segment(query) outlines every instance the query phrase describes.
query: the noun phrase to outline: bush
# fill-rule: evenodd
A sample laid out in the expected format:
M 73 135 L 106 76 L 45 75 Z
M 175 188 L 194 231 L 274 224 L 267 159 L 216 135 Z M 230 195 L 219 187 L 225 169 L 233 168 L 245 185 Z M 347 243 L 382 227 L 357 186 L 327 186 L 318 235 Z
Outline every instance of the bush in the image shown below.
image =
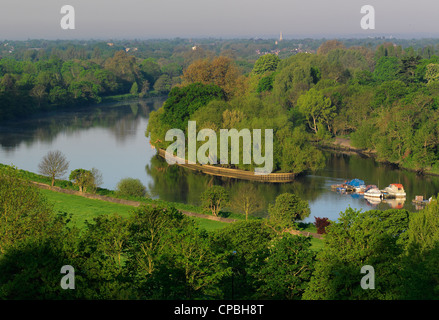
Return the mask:
M 139 179 L 129 178 L 123 178 L 117 185 L 117 193 L 120 195 L 126 196 L 143 197 L 146 195 L 146 188 L 141 182 Z
M 315 217 L 315 221 L 314 224 L 317 229 L 317 233 L 320 234 L 325 234 L 326 232 L 326 228 L 330 223 L 331 222 L 327 219 L 329 218 L 323 218 Z

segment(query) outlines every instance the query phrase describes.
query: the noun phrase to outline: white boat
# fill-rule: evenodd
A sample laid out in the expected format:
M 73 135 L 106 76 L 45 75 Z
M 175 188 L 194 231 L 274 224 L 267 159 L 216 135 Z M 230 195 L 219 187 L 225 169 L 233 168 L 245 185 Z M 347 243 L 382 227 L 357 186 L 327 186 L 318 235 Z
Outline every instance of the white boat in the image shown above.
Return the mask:
M 404 198 L 406 197 L 406 193 L 402 185 L 403 184 L 391 184 L 383 190 L 382 191 L 382 192 L 387 194 L 390 196 L 397 198 Z
M 373 198 L 381 198 L 382 196 L 382 192 L 377 188 L 371 188 L 364 193 L 364 197 Z

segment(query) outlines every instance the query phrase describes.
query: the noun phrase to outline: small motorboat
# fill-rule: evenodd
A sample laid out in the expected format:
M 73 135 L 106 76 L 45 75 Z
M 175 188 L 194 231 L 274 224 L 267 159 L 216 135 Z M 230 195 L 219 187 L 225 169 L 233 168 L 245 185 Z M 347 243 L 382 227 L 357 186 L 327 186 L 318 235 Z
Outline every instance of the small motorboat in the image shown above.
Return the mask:
M 383 190 L 382 189 L 382 193 L 384 193 L 390 196 L 390 197 L 399 198 L 404 198 L 406 197 L 406 193 L 402 185 L 403 184 L 391 184 Z
M 364 193 L 364 197 L 371 198 L 377 198 L 379 199 L 383 197 L 381 190 L 380 190 L 376 187 L 374 188 L 370 188 L 366 191 Z

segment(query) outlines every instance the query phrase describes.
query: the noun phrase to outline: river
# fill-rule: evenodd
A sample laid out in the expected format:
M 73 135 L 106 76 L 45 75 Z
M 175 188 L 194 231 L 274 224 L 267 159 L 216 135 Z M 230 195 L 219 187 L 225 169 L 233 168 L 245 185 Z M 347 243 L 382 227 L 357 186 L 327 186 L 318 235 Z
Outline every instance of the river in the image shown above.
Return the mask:
M 264 209 L 257 213 L 258 216 L 266 216 L 268 204 L 274 202 L 277 195 L 286 192 L 293 192 L 310 203 L 311 215 L 304 222 L 314 222 L 314 217 L 325 217 L 336 221 L 340 212 L 349 207 L 365 210 L 375 209 L 404 208 L 414 212 L 418 209 L 413 205 L 412 200 L 417 194 L 428 198 L 439 193 L 439 176 L 418 176 L 412 172 L 396 169 L 391 166 L 380 164 L 371 158 L 326 151 L 326 168 L 301 177 L 292 183 L 278 184 L 261 183 L 209 176 L 176 166 L 168 166 L 164 160 L 156 155 L 156 151 L 151 148 L 145 133 L 150 111 L 158 109 L 166 98 L 164 97 L 104 104 L 78 108 L 41 115 L 24 120 L 7 122 L 0 125 L 0 163 L 12 164 L 22 169 L 38 173 L 38 164 L 46 153 L 51 150 L 59 150 L 64 153 L 70 162 L 69 170 L 80 168 L 89 169 L 96 167 L 103 175 L 103 188 L 114 189 L 122 178 L 130 177 L 140 179 L 147 188 L 151 197 L 171 201 L 199 205 L 200 194 L 209 186 L 214 184 L 222 185 L 234 195 L 241 188 L 248 184 L 254 184 L 260 197 L 264 199 Z M 402 183 L 407 193 L 406 201 L 400 202 L 391 201 L 372 204 L 366 201 L 362 196 L 342 194 L 332 191 L 330 186 L 354 178 L 362 179 L 368 184 L 377 184 L 381 189 L 392 183 Z

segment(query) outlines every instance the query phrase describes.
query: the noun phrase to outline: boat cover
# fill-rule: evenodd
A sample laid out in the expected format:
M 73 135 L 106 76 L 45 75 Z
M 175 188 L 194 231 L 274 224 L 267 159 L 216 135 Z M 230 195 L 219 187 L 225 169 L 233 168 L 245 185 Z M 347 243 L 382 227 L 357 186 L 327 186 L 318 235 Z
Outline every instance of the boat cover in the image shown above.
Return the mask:
M 357 187 L 364 186 L 365 184 L 363 180 L 358 179 L 354 179 L 346 183 L 347 185 Z

